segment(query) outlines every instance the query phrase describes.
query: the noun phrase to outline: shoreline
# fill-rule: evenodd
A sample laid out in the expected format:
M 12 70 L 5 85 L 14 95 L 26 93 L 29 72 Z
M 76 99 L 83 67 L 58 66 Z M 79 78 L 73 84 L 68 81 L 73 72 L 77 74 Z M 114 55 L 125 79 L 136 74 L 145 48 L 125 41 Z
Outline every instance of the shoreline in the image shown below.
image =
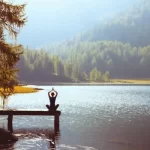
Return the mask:
M 144 83 L 138 84 L 140 83 L 30 83 L 26 85 L 30 85 L 33 86 L 31 85 L 36 86 L 53 86 L 51 85 L 58 86 L 150 86 L 150 83 L 146 84 Z
M 12 94 L 19 94 L 32 93 L 38 92 L 40 90 L 44 90 L 41 88 L 32 87 L 28 87 L 25 85 L 17 85 L 19 86 L 15 86 L 14 89 L 14 93 Z M 0 87 L 0 91 L 3 91 L 2 87 L 1 89 Z M 0 94 L 0 96 L 1 96 L 1 95 Z
M 53 86 L 51 85 L 60 86 L 150 86 L 150 79 L 113 79 L 109 82 L 44 82 L 40 81 L 36 82 L 27 82 L 23 84 L 19 84 L 23 86 L 26 85 L 41 86 Z

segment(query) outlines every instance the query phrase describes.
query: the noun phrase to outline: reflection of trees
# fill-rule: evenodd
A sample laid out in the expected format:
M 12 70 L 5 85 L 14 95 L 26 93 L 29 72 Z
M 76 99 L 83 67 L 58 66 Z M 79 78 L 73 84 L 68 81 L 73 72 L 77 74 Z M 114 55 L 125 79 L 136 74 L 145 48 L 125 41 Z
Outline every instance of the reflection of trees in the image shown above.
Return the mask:
M 14 150 L 14 143 L 9 143 L 11 144 L 0 144 L 0 150 Z
M 60 135 L 60 131 L 58 131 L 60 130 L 56 131 L 53 129 L 17 129 L 19 130 L 15 130 L 14 133 L 15 134 L 21 134 L 20 138 L 23 138 L 28 137 L 29 139 L 32 138 L 40 138 L 38 137 L 42 138 L 41 137 L 44 139 L 48 139 L 49 143 L 49 146 L 50 150 L 51 150 L 52 147 L 52 149 L 56 148 L 56 145 L 59 141 Z
M 3 108 L 4 109 L 8 103 L 8 98 L 4 100 L 2 99 L 0 99 L 1 100 L 0 107 L 1 108 Z
M 60 135 L 60 131 L 53 131 L 53 133 L 49 134 L 50 144 L 50 148 L 56 148 L 56 142 L 59 142 Z

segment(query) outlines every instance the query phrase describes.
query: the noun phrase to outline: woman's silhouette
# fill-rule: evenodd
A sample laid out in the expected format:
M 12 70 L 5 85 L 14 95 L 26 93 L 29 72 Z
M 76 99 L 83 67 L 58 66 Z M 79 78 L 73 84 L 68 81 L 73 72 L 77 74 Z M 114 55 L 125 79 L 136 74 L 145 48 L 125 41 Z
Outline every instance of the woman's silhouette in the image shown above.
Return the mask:
M 50 105 L 46 105 L 46 107 L 50 110 L 56 110 L 59 106 L 59 105 L 58 103 L 55 107 L 56 96 L 57 98 L 58 92 L 54 90 L 54 88 L 52 88 L 52 90 L 49 92 L 48 93 L 49 98 L 50 102 Z

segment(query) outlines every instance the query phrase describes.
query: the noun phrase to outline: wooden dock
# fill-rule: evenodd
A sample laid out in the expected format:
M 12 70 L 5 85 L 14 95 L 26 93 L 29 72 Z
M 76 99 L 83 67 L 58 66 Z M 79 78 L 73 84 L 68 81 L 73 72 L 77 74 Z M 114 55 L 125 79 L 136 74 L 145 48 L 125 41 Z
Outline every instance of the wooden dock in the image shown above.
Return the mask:
M 60 111 L 56 111 L 50 110 L 52 111 L 44 110 L 29 110 L 25 109 L 27 110 L 0 110 L 0 116 L 3 115 L 7 115 L 8 117 L 8 130 L 11 132 L 13 132 L 13 118 L 14 114 L 16 117 L 16 115 L 20 116 L 24 115 L 31 116 L 54 116 L 54 127 L 55 131 L 58 131 L 59 129 L 59 117 L 61 114 L 61 112 Z

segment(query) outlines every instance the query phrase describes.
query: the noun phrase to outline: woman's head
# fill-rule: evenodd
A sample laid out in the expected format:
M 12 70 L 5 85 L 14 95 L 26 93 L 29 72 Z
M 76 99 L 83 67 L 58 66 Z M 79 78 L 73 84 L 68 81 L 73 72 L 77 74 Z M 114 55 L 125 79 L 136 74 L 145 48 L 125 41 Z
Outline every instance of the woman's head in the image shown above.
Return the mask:
M 51 96 L 54 97 L 55 95 L 55 93 L 53 92 L 51 92 Z

